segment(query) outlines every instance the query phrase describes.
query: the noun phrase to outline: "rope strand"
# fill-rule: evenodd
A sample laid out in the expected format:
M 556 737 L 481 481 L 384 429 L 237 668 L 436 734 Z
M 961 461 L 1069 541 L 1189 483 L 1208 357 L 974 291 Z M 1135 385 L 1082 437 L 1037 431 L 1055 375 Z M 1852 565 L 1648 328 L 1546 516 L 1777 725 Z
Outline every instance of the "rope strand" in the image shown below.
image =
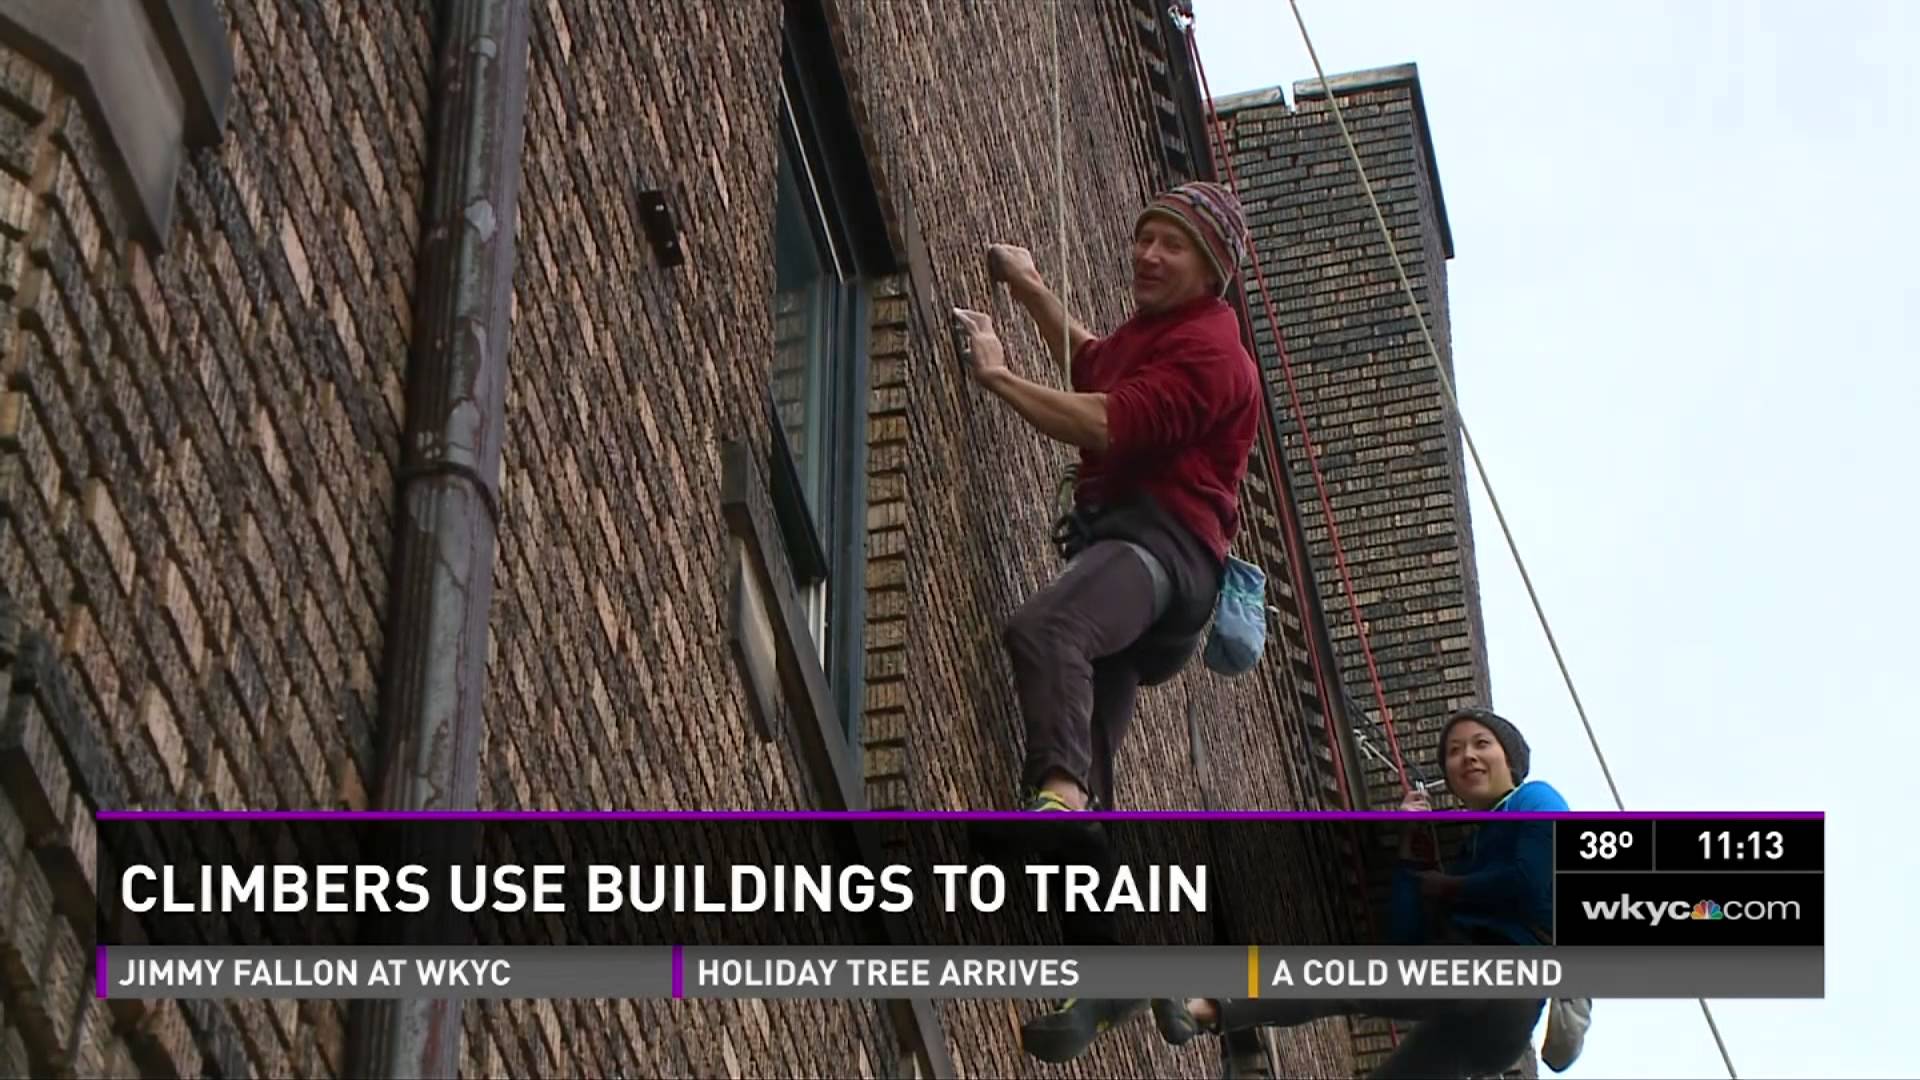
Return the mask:
M 1625 804 L 1556 639 L 1463 416 L 1451 380 L 1446 371 L 1392 235 L 1367 175 L 1360 155 L 1314 47 L 1297 0 L 1287 0 L 1331 110 L 1350 155 L 1408 301 L 1416 319 L 1449 407 L 1460 427 L 1465 444 L 1527 592 L 1535 614 L 1544 633 L 1617 808 L 1624 811 Z M 1737 1079 L 1738 1073 L 1706 999 L 1697 999 L 1729 1076 Z
M 1060 298 L 1063 344 L 1061 355 L 1063 368 L 1070 378 L 1071 368 L 1071 317 L 1069 313 L 1070 285 L 1068 258 L 1068 234 L 1066 220 L 1066 175 L 1064 151 L 1064 132 L 1062 96 L 1063 78 L 1060 44 L 1060 2 L 1054 0 L 1052 42 L 1054 77 L 1054 103 L 1057 210 L 1060 266 Z
M 1281 541 L 1297 603 L 1305 605 L 1309 596 L 1307 560 L 1304 550 L 1296 545 L 1297 516 L 1289 507 L 1288 490 L 1281 479 L 1279 465 L 1281 443 L 1273 422 L 1273 409 L 1267 397 L 1270 389 L 1263 377 L 1260 440 L 1261 457 L 1266 470 L 1270 497 L 1280 522 Z M 1350 809 L 1359 809 L 1347 779 L 1344 756 L 1334 721 L 1336 706 L 1347 701 L 1343 691 L 1337 701 L 1332 688 L 1337 679 L 1329 677 L 1329 661 L 1322 656 L 1319 639 L 1303 612 L 1301 624 L 1338 788 L 1343 804 Z M 1230 162 L 1224 132 L 1205 85 L 1205 76 L 1190 29 L 1191 14 L 1185 24 L 1176 19 L 1175 26 L 1188 36 L 1189 55 L 1201 79 L 1208 111 L 1208 144 L 1218 160 Z M 1250 355 L 1258 355 L 1250 318 L 1245 329 L 1245 344 Z M 1304 529 L 1299 530 L 1299 539 L 1304 543 Z
M 1300 432 L 1303 449 L 1328 528 L 1329 540 L 1374 694 L 1379 724 L 1384 729 L 1403 795 L 1412 791 L 1367 629 L 1347 563 L 1338 525 L 1292 370 L 1291 361 L 1267 285 L 1257 245 L 1249 233 L 1248 253 L 1266 319 L 1273 336 L 1293 415 Z M 1225 168 L 1228 185 L 1238 198 L 1237 171 L 1211 95 L 1210 86 L 1197 47 L 1197 36 L 1189 25 L 1186 33 L 1190 56 L 1201 79 L 1201 88 L 1211 120 L 1210 129 L 1217 138 L 1217 155 Z
M 1268 324 L 1274 336 L 1296 421 L 1299 425 L 1336 553 L 1340 554 L 1340 541 L 1332 507 L 1312 454 L 1311 436 L 1292 376 L 1284 338 L 1275 314 L 1256 244 L 1250 233 L 1247 238 L 1249 255 Z M 1262 372 L 1261 434 L 1266 441 L 1263 450 L 1275 503 L 1283 517 L 1282 534 L 1301 604 L 1308 602 L 1306 552 L 1296 550 L 1278 464 L 1281 448 L 1269 395 L 1272 387 Z M 1238 183 L 1228 138 L 1214 103 L 1204 65 L 1199 53 L 1190 10 L 1174 21 L 1186 37 L 1189 58 L 1199 78 L 1208 118 L 1209 145 L 1216 155 L 1215 179 L 1219 179 L 1219 164 L 1225 165 L 1227 185 L 1238 199 Z M 1347 582 L 1347 596 L 1380 711 L 1379 716 L 1394 754 L 1392 763 L 1404 792 L 1410 791 L 1407 768 L 1401 756 L 1366 631 L 1349 578 Z M 1337 703 L 1327 684 L 1316 641 L 1302 607 L 1302 626 L 1314 663 L 1330 745 L 1346 804 L 1354 806 L 1354 796 L 1347 790 L 1338 742 L 1334 737 L 1333 712 Z M 1366 879 L 1365 863 L 1358 848 L 1348 847 L 1358 882 Z M 1371 907 L 1361 905 L 1362 919 L 1370 937 L 1378 937 Z M 1390 1020 L 1385 1022 L 1391 1045 L 1400 1046 L 1398 1024 Z M 1249 316 L 1247 332 L 1249 351 L 1258 356 Z M 1345 713 L 1348 700 L 1341 686 L 1338 706 Z M 1372 746 L 1356 728 L 1364 747 Z M 1304 547 L 1304 530 L 1299 534 Z
M 1332 92 L 1308 34 L 1296 0 L 1289 0 L 1295 19 L 1343 139 L 1352 158 L 1372 212 L 1386 242 L 1396 275 L 1415 315 L 1446 400 L 1460 428 L 1464 442 L 1529 597 L 1618 810 L 1626 807 L 1530 577 L 1461 411 L 1451 379 L 1447 373 L 1400 256 L 1339 105 Z

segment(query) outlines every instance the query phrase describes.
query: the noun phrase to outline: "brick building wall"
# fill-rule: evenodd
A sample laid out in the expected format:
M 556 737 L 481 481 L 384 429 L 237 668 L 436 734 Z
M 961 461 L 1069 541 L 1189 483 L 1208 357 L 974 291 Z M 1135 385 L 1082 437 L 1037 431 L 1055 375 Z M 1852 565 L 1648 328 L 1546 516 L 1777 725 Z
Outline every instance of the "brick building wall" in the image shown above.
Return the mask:
M 365 807 L 378 775 L 377 698 L 435 62 L 433 21 L 424 4 L 215 3 L 235 65 L 223 141 L 184 159 L 163 244 L 136 243 L 86 114 L 42 66 L 0 47 L 0 593 L 0 988 L 0 1069 L 31 1074 L 337 1075 L 345 1070 L 346 1010 L 325 1002 L 99 1003 L 86 986 L 92 922 L 90 812 L 101 807 Z M 722 503 L 729 442 L 763 458 L 776 433 L 763 406 L 782 351 L 772 276 L 783 15 L 781 3 L 534 3 L 480 798 L 490 807 L 813 807 L 840 797 L 801 734 L 807 704 L 783 684 L 769 732 L 727 637 L 740 532 Z M 1064 455 L 964 381 L 929 312 L 990 304 L 1017 364 L 1045 372 L 1043 345 L 985 278 L 980 249 L 991 239 L 1027 243 L 1083 320 L 1104 331 L 1125 317 L 1127 240 L 1135 208 L 1170 175 L 1167 121 L 1153 103 L 1180 94 L 1155 4 L 1060 5 L 1067 245 L 1060 245 L 1048 5 L 939 6 L 839 0 L 822 5 L 849 106 L 894 265 L 866 281 L 861 612 L 856 663 L 864 679 L 850 759 L 856 802 L 922 808 L 1006 806 L 1017 768 L 1018 724 L 999 625 L 1056 567 L 1044 535 Z M 472 1075 L 898 1074 L 909 1069 L 899 1014 L 878 1003 L 473 1002 L 464 1011 L 463 1072 Z M 1228 685 L 1197 670 L 1147 694 L 1121 765 L 1126 806 L 1290 807 L 1322 804 L 1324 759 L 1290 643 L 1254 676 Z M 1213 1075 L 1210 1040 L 1175 1054 L 1141 1020 L 1070 1069 L 1043 1069 L 1017 1051 L 1017 1026 L 1038 1004 L 985 1001 L 939 1004 L 946 1049 L 961 1075 Z M 1313 859 L 1282 858 L 1272 901 L 1307 939 L 1343 917 Z M 1352 1067 L 1345 1029 L 1328 1023 L 1284 1036 L 1276 1053 L 1288 1069 L 1335 1075 Z M 1273 492 L 1250 480 L 1243 553 L 1284 579 Z M 641 188 L 666 193 L 687 261 L 662 267 L 635 204 Z
M 536 12 L 502 531 L 484 798 L 500 805 L 809 806 L 820 792 L 793 744 L 760 739 L 721 640 L 728 544 L 717 501 L 721 439 L 765 440 L 759 394 L 778 370 L 782 421 L 795 431 L 800 393 L 790 350 L 771 298 L 780 35 L 777 5 L 660 5 L 639 20 L 602 21 L 592 9 Z M 1065 457 L 964 381 L 924 311 L 990 305 L 1017 364 L 1054 380 L 1028 324 L 985 282 L 983 246 L 994 239 L 1027 244 L 1053 281 L 1060 265 L 1052 102 L 1047 9 L 938 10 L 875 2 L 830 5 L 837 56 L 888 227 L 926 248 L 924 297 L 904 269 L 872 281 L 868 334 L 864 646 L 860 773 L 870 805 L 935 809 L 1007 806 L 1017 768 L 1018 722 L 999 624 L 1056 566 L 1044 536 Z M 805 1066 L 885 1074 L 900 1067 L 880 1008 L 820 1003 L 556 1003 L 550 1006 L 476 1004 L 468 1010 L 468 1049 L 477 1072 L 562 1060 L 531 1037 L 554 1012 L 574 1059 L 615 1071 L 751 1072 L 796 1047 Z M 1125 318 L 1125 247 L 1134 210 L 1158 182 L 1135 84 L 1137 24 L 1117 8 L 1065 5 L 1061 41 L 1103 44 L 1066 50 L 1068 294 L 1081 316 L 1104 330 Z M 1230 805 L 1295 806 L 1289 771 L 1255 767 L 1286 755 L 1289 686 L 1269 680 L 1223 689 L 1194 676 L 1149 695 L 1125 764 L 1134 806 L 1197 806 L 1184 704 L 1190 693 L 1211 704 L 1199 717 Z M 1039 1068 L 1017 1050 L 1017 1026 L 1036 1005 L 994 1001 L 943 1003 L 939 1012 L 961 1075 L 1030 1075 Z M 1218 1065 L 1200 1050 L 1171 1053 L 1143 1021 L 1066 1074 L 1209 1075 Z M 657 268 L 621 200 L 604 194 L 616 176 L 665 190 L 679 215 L 686 265 Z M 1344 1040 L 1322 1031 L 1289 1042 L 1296 1060 L 1343 1061 Z M 566 726 L 562 702 L 593 701 L 604 725 Z M 1320 897 L 1301 896 L 1301 919 L 1333 919 Z M 632 67 L 634 50 L 664 49 L 654 73 Z M 701 49 L 665 49 L 675 38 L 707 42 Z M 618 766 L 596 751 L 624 747 Z
M 178 175 L 164 252 L 141 245 L 111 186 L 101 136 L 71 92 L 25 56 L 0 46 L 0 627 L 6 799 L 0 801 L 0 979 L 6 987 L 0 1069 L 11 1075 L 336 1074 L 345 1013 L 337 1003 L 104 1003 L 94 1000 L 84 953 L 93 939 L 91 813 L 97 807 L 360 806 L 371 778 L 375 700 L 420 197 L 432 34 L 417 5 L 233 4 L 222 7 L 236 86 L 221 146 L 188 156 Z

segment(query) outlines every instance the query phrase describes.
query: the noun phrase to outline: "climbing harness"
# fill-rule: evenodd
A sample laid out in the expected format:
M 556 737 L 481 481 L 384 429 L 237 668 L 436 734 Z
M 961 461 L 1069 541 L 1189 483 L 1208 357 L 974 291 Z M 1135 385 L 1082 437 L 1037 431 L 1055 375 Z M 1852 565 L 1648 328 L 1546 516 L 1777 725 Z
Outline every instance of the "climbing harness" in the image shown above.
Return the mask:
M 1168 574 L 1163 564 L 1153 553 L 1143 546 L 1129 541 L 1120 541 L 1140 560 L 1147 570 L 1151 581 L 1151 593 L 1152 601 L 1150 622 L 1158 622 L 1171 604 L 1171 586 Z

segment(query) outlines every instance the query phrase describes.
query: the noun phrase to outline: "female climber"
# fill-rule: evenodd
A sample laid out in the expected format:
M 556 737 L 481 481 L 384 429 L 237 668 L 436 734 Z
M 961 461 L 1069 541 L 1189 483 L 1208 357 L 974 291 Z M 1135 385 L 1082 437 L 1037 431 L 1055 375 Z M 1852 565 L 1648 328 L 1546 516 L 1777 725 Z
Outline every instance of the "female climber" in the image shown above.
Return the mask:
M 1395 944 L 1475 944 L 1499 947 L 1550 943 L 1552 913 L 1553 822 L 1525 820 L 1482 824 L 1468 841 L 1464 857 L 1447 869 L 1432 868 L 1413 856 L 1425 829 L 1408 828 L 1392 888 L 1390 934 Z M 1375 1078 L 1495 1075 L 1515 1065 L 1526 1051 L 1545 1002 L 1541 999 L 1443 1000 L 1318 1000 L 1280 999 L 1159 1001 L 1153 1006 L 1160 1031 L 1169 1044 L 1182 1045 L 1200 1031 L 1223 1033 L 1264 1026 L 1293 1026 L 1332 1016 L 1365 1015 L 1415 1023 L 1386 1062 L 1371 1074 Z M 1516 726 L 1487 709 L 1466 709 L 1450 717 L 1440 739 L 1440 767 L 1448 787 L 1466 809 L 1482 811 L 1566 811 L 1567 803 L 1549 783 L 1528 779 L 1529 747 Z M 1415 788 L 1402 803 L 1403 811 L 1430 810 L 1424 790 Z

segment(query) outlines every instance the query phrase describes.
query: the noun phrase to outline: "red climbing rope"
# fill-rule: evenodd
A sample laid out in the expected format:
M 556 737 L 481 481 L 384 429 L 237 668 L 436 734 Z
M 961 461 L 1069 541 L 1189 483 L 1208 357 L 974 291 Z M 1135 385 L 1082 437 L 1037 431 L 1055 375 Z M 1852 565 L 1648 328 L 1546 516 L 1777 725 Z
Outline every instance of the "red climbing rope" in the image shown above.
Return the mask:
M 1327 671 L 1328 663 L 1322 656 L 1319 639 L 1308 617 L 1308 599 L 1311 595 L 1305 575 L 1306 556 L 1296 545 L 1296 521 L 1286 496 L 1287 489 L 1280 487 L 1277 463 L 1280 447 L 1268 415 L 1266 430 L 1266 448 L 1262 451 L 1267 465 L 1269 487 L 1279 516 L 1283 543 L 1301 622 L 1301 631 L 1306 643 L 1320 701 L 1322 717 L 1338 791 L 1343 805 L 1349 809 L 1357 808 L 1347 777 L 1341 741 L 1338 736 L 1335 721 L 1336 703 Z M 1248 335 L 1249 353 L 1255 351 L 1250 329 Z M 1263 407 L 1262 414 L 1270 414 L 1270 410 Z
M 1303 448 L 1327 524 L 1333 554 L 1360 644 L 1374 695 L 1403 793 L 1412 791 L 1365 624 L 1357 599 L 1332 506 L 1297 389 L 1283 335 L 1273 305 L 1257 247 L 1249 231 L 1248 253 L 1266 319 L 1272 332 L 1292 411 L 1301 435 Z M 1224 164 L 1229 188 L 1238 198 L 1237 174 L 1197 46 L 1197 38 L 1190 24 L 1186 30 L 1188 51 L 1201 81 L 1201 89 L 1208 113 L 1210 141 L 1219 160 Z M 1263 419 L 1277 448 L 1278 438 L 1272 434 L 1270 410 L 1263 410 Z
M 1301 628 L 1321 705 L 1321 712 L 1338 791 L 1343 805 L 1350 809 L 1357 808 L 1348 782 L 1342 752 L 1334 720 L 1334 710 L 1339 699 L 1334 696 L 1328 674 L 1328 662 L 1322 655 L 1319 640 L 1307 615 L 1309 591 L 1304 569 L 1307 564 L 1305 553 L 1296 546 L 1295 519 L 1278 467 L 1281 444 L 1272 423 L 1271 409 L 1262 408 L 1260 433 L 1270 495 L 1280 522 L 1280 532 L 1295 599 L 1300 608 Z M 1217 115 L 1213 115 L 1209 129 L 1210 143 L 1220 153 Z M 1249 354 L 1258 355 L 1250 321 L 1245 331 L 1245 341 Z
M 1257 249 L 1249 229 L 1249 253 L 1266 318 L 1273 333 L 1292 408 L 1328 524 L 1329 534 L 1388 739 L 1403 792 L 1411 791 L 1364 624 L 1347 568 L 1331 504 L 1314 454 L 1307 423 L 1294 382 L 1281 328 L 1276 318 Z M 1356 805 L 1346 780 L 1332 720 L 1337 700 L 1332 697 L 1314 633 L 1308 619 L 1304 553 L 1295 549 L 1293 529 L 1283 524 L 1283 532 L 1306 639 L 1320 694 L 1340 790 L 1349 808 Z M 1238 199 L 1237 174 L 1199 53 L 1189 11 L 1186 33 L 1189 53 L 1200 80 L 1208 115 L 1209 140 L 1218 161 L 1224 162 L 1229 187 Z M 1265 455 L 1276 508 L 1286 517 L 1285 501 L 1277 466 L 1280 443 L 1269 408 L 1262 408 L 1262 427 L 1272 451 Z M 1398 1025 L 1388 1020 L 1388 1034 L 1391 1045 L 1400 1045 Z M 1361 880 L 1365 879 L 1364 866 L 1357 849 L 1350 849 Z M 1364 922 L 1371 930 L 1374 923 L 1371 910 L 1363 905 Z
M 1306 556 L 1296 545 L 1296 520 L 1278 470 L 1280 446 L 1277 434 L 1272 428 L 1270 410 L 1262 407 L 1262 451 L 1271 497 L 1280 520 L 1280 532 L 1289 574 L 1301 621 L 1301 629 L 1321 706 L 1321 713 L 1342 805 L 1349 809 L 1357 808 L 1347 777 L 1341 744 L 1336 727 L 1334 713 L 1338 699 L 1334 697 L 1319 639 L 1308 616 L 1308 583 L 1305 576 Z M 1258 351 L 1249 326 L 1245 338 L 1250 355 Z

